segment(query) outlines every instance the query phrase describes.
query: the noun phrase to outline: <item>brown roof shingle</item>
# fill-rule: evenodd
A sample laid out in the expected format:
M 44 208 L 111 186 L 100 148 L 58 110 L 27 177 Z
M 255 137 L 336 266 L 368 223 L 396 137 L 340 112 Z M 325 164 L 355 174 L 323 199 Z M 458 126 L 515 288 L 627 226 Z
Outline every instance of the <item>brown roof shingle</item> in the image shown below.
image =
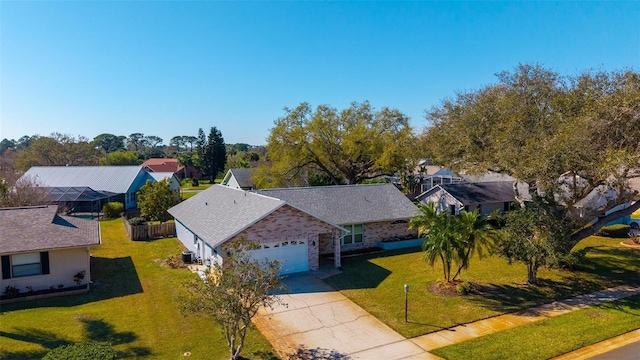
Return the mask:
M 57 215 L 57 206 L 32 206 L 30 207 L 0 208 L 0 254 L 5 254 L 32 251 L 38 251 L 96 245 L 100 244 L 100 232 L 98 222 L 79 218 Z

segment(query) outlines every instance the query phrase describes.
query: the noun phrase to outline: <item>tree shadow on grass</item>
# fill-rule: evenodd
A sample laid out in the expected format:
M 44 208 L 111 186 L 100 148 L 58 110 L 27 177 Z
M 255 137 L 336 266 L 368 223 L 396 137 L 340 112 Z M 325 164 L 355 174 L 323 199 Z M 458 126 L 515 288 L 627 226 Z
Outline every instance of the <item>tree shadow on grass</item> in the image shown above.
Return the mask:
M 15 340 L 37 344 L 47 349 L 47 350 L 20 352 L 6 352 L 0 353 L 3 359 L 40 359 L 50 351 L 58 347 L 75 343 L 74 341 L 61 337 L 59 334 L 35 328 L 14 328 L 14 332 L 0 331 L 0 336 L 6 337 Z M 112 325 L 102 320 L 94 320 L 83 318 L 78 320 L 83 324 L 84 330 L 84 342 L 90 342 L 95 341 L 108 343 L 114 346 L 118 345 L 129 344 L 137 340 L 138 336 L 135 333 L 127 331 L 123 332 L 116 332 Z M 123 350 L 117 351 L 118 358 L 142 357 L 153 354 L 150 348 L 133 346 Z
M 624 284 L 640 283 L 640 267 L 638 263 L 638 253 L 616 248 L 604 246 L 596 246 L 583 249 L 580 261 L 570 270 L 560 272 L 561 279 L 558 281 L 539 277 L 537 285 L 521 284 L 523 285 L 488 284 L 481 287 L 481 293 L 469 299 L 484 307 L 501 312 L 510 312 L 552 302 L 556 300 L 562 300 L 616 286 Z
M 48 352 L 48 350 L 31 351 L 27 351 L 19 352 L 21 351 L 14 352 L 10 351 L 0 350 L 0 359 L 7 360 L 19 360 L 42 359 Z
M 640 255 L 640 251 L 634 249 L 622 248 L 616 248 L 605 246 L 594 246 L 585 248 L 581 251 L 584 255 L 581 260 L 575 267 L 576 271 L 587 273 L 614 284 L 633 283 L 640 283 L 640 263 L 638 259 Z
M 45 307 L 66 307 L 75 306 L 102 300 L 136 294 L 144 291 L 131 257 L 111 258 L 91 257 L 91 274 L 93 283 L 90 287 L 90 291 L 82 294 L 71 295 L 35 300 L 30 300 L 3 305 L 0 314 L 9 311 Z

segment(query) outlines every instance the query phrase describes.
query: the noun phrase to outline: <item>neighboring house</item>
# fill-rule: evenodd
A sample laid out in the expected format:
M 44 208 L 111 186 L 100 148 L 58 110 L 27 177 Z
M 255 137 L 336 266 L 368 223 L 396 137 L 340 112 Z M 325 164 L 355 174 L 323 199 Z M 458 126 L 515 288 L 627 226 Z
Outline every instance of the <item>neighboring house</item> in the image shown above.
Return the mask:
M 53 193 L 51 188 L 58 188 L 53 192 L 60 192 L 67 188 L 88 188 L 105 196 L 108 200 L 121 202 L 125 205 L 125 209 L 133 209 L 137 207 L 137 197 L 136 193 L 145 183 L 147 179 L 154 179 L 140 166 L 33 166 L 22 177 L 31 179 L 41 186 L 49 189 L 49 193 Z M 52 202 L 57 203 L 52 197 Z
M 82 284 L 86 284 L 91 280 L 90 265 L 90 247 L 100 244 L 99 222 L 72 217 L 57 215 L 57 206 L 33 206 L 29 207 L 0 208 L 0 245 L 2 290 L 8 286 L 15 287 L 22 293 L 27 292 L 29 286 L 33 291 L 64 287 L 73 287 L 77 285 L 73 276 L 84 270 L 85 274 Z
M 151 158 L 142 163 L 141 166 L 145 167 L 148 171 L 153 172 L 170 172 L 175 173 L 178 179 L 191 178 L 202 178 L 201 172 L 194 167 L 189 165 L 185 166 L 180 165 L 177 159 L 165 158 Z
M 464 183 L 438 185 L 420 195 L 415 199 L 425 204 L 431 202 L 435 203 L 440 213 L 447 211 L 452 214 L 458 214 L 461 210 L 472 211 L 478 209 L 481 215 L 486 215 L 496 210 L 500 212 L 508 211 L 515 200 L 515 194 L 512 181 L 500 181 L 498 182 Z
M 188 249 L 196 253 L 198 258 L 216 262 L 223 261 L 225 244 L 243 235 L 260 245 L 260 249 L 252 250 L 255 258 L 279 259 L 283 264 L 283 274 L 318 269 L 320 254 L 334 254 L 334 265 L 340 267 L 340 252 L 373 247 L 381 240 L 416 236 L 415 231 L 407 231 L 408 220 L 416 214 L 417 208 L 393 184 L 374 184 L 261 190 L 256 192 L 248 192 L 221 185 L 215 185 L 170 209 L 169 213 L 175 218 L 177 237 Z
M 221 184 L 237 189 L 248 190 L 254 190 L 254 185 L 251 179 L 252 175 L 251 169 L 247 168 L 233 168 L 228 170 L 223 179 Z
M 349 185 L 291 188 L 271 189 L 259 190 L 257 193 L 282 200 L 302 210 L 345 228 L 349 232 L 342 232 L 340 239 L 340 248 L 341 252 L 376 247 L 378 241 L 417 237 L 417 232 L 408 230 L 408 221 L 417 214 L 417 207 L 392 184 L 370 184 L 368 185 Z M 320 246 L 320 254 L 331 254 L 333 250 L 333 245 L 330 239 L 322 239 Z
M 169 184 L 172 191 L 180 192 L 181 186 L 180 181 L 175 173 L 169 172 L 151 172 L 147 173 L 148 179 L 152 179 L 154 181 L 159 182 L 169 178 Z

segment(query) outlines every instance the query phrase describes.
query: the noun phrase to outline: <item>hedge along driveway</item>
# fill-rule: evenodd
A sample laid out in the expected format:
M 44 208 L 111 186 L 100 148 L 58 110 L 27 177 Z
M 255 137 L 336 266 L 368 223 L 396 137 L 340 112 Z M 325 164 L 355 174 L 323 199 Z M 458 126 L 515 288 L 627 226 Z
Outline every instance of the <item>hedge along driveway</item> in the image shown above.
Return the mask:
M 3 305 L 0 314 L 0 359 L 39 359 L 51 349 L 64 344 L 94 340 L 112 342 L 119 353 L 119 358 L 135 357 L 159 359 L 182 357 L 185 352 L 190 352 L 191 358 L 226 359 L 229 353 L 224 339 L 219 328 L 210 317 L 183 317 L 175 300 L 179 288 L 185 280 L 193 278 L 193 274 L 183 269 L 169 269 L 160 266 L 161 261 L 173 254 L 179 254 L 184 250 L 175 238 L 144 242 L 133 242 L 127 239 L 121 219 L 101 222 L 102 245 L 92 250 L 93 259 L 92 272 L 94 287 L 89 293 L 71 296 Z M 251 354 L 260 351 L 270 358 L 271 346 L 257 330 L 250 328 L 243 355 L 252 358 L 262 358 Z
M 582 241 L 575 250 L 584 249 L 585 257 L 577 270 L 571 271 L 542 269 L 539 273 L 539 286 L 526 285 L 526 269 L 524 265 L 516 263 L 509 265 L 503 258 L 491 257 L 480 260 L 473 258 L 469 269 L 463 272 L 460 278 L 480 285 L 482 293 L 463 296 L 445 296 L 432 292 L 431 287 L 435 282 L 442 279 L 442 268 L 437 263 L 433 269 L 424 262 L 422 252 L 417 249 L 398 250 L 343 259 L 343 273 L 327 279 L 328 283 L 363 308 L 401 334 L 409 338 L 477 320 L 591 292 L 626 283 L 640 283 L 640 252 L 618 246 L 619 239 L 592 237 Z M 409 308 L 408 315 L 409 323 L 404 323 L 404 284 L 411 285 L 408 296 Z

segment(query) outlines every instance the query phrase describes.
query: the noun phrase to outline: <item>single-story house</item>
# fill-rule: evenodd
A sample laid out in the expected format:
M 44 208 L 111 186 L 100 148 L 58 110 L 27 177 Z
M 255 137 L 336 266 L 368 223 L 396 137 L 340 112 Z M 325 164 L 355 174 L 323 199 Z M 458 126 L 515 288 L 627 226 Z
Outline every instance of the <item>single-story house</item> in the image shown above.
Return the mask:
M 252 181 L 252 171 L 248 168 L 233 168 L 228 170 L 223 179 L 221 183 L 223 185 L 238 189 L 247 190 L 254 190 L 254 185 Z
M 142 163 L 141 166 L 145 168 L 150 172 L 170 172 L 175 173 L 178 179 L 191 178 L 201 178 L 202 176 L 201 172 L 193 166 L 189 165 L 185 166 L 180 165 L 177 159 L 167 158 L 151 158 Z
M 268 189 L 256 191 L 257 193 L 283 200 L 290 204 L 348 230 L 340 235 L 340 248 L 341 252 L 377 247 L 377 242 L 387 240 L 417 237 L 417 231 L 407 229 L 409 220 L 417 214 L 417 208 L 394 184 L 371 184 L 367 185 L 348 185 Z M 333 244 L 328 241 L 321 241 L 320 254 L 332 254 Z
M 105 196 L 102 201 L 116 201 L 121 202 L 125 205 L 125 209 L 133 209 L 137 207 L 137 191 L 150 179 L 155 182 L 154 177 L 141 166 L 33 166 L 21 177 L 29 178 L 37 183 L 37 185 L 48 189 L 49 193 L 53 195 L 65 191 L 65 188 L 88 188 Z M 78 206 L 85 207 L 91 205 L 78 200 Z M 51 202 L 61 205 L 61 202 L 57 202 L 54 197 L 50 197 Z M 84 201 L 94 201 L 91 197 Z M 58 189 L 53 191 L 54 187 Z
M 254 258 L 278 259 L 283 263 L 283 274 L 319 269 L 320 254 L 333 254 L 335 267 L 340 267 L 340 252 L 376 246 L 377 241 L 416 234 L 407 230 L 407 221 L 416 214 L 417 208 L 392 184 L 376 184 L 263 190 L 255 192 L 249 192 L 222 185 L 215 185 L 170 209 L 169 213 L 175 218 L 177 238 L 199 258 L 214 262 L 223 261 L 225 244 L 242 236 L 259 244 L 261 249 L 252 250 Z
M 0 250 L 2 287 L 3 291 L 8 287 L 14 287 L 22 293 L 61 287 L 74 287 L 78 285 L 74 279 L 75 274 L 84 272 L 84 278 L 79 285 L 88 284 L 91 278 L 90 267 L 90 247 L 100 244 L 99 222 L 73 217 L 57 215 L 57 206 L 46 206 L 0 208 Z
M 452 214 L 458 214 L 461 210 L 472 211 L 478 209 L 481 215 L 487 215 L 496 210 L 502 212 L 510 210 L 513 202 L 515 201 L 515 192 L 513 188 L 513 182 L 507 181 L 500 181 L 496 182 L 463 183 L 449 184 L 443 184 L 437 185 L 431 189 L 417 196 L 415 199 L 425 204 L 431 202 L 435 203 L 439 211 L 443 212 L 447 211 Z

